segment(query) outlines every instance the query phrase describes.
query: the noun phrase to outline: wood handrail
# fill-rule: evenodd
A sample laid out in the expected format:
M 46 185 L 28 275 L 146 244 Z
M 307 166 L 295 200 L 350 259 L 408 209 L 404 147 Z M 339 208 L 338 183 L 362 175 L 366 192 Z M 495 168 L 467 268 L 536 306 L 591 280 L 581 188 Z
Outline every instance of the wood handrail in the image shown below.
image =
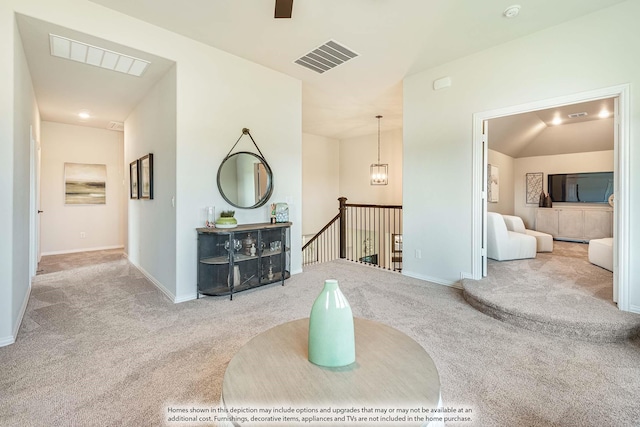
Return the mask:
M 382 208 L 397 209 L 401 209 L 404 207 L 401 205 L 384 205 L 364 204 L 346 204 L 343 206 L 348 207 L 357 207 L 378 208 Z
M 327 225 L 326 225 L 314 236 L 303 246 L 302 251 L 303 251 L 312 243 L 325 231 L 334 223 L 339 219 L 340 215 L 341 214 L 337 214 L 332 220 L 331 219 Z

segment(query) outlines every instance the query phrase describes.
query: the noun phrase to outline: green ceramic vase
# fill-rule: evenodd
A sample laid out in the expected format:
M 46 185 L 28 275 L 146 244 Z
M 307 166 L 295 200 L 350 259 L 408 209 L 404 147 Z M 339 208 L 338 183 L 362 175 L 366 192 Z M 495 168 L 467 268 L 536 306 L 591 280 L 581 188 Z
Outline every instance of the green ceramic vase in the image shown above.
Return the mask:
M 337 280 L 325 280 L 323 289 L 313 304 L 309 320 L 308 353 L 308 360 L 317 365 L 327 367 L 339 367 L 348 365 L 355 362 L 355 341 L 353 317 L 351 308 L 347 300 L 339 288 Z

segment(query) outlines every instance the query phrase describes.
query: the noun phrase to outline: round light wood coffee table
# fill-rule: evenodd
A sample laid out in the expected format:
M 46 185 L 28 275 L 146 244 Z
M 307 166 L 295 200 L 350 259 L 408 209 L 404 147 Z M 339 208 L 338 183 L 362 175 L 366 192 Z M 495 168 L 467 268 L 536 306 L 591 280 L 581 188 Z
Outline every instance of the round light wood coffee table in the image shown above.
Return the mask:
M 269 416 L 308 418 L 315 416 L 321 421 L 306 425 L 333 425 L 321 422 L 323 416 L 381 417 L 405 415 L 395 411 L 384 414 L 381 410 L 392 408 L 437 408 L 440 404 L 440 382 L 437 370 L 430 356 L 418 343 L 400 331 L 377 322 L 358 318 L 354 319 L 356 346 L 356 362 L 345 367 L 335 368 L 320 367 L 308 361 L 308 317 L 279 325 L 266 331 L 250 340 L 231 360 L 224 375 L 221 403 L 235 425 L 275 425 L 266 421 Z M 353 408 L 360 412 L 326 413 L 314 412 L 328 408 Z M 347 418 L 353 423 L 341 423 L 349 425 L 356 425 L 354 418 Z M 253 416 L 263 420 L 247 421 Z M 363 425 L 376 425 L 374 421 Z M 408 416 L 417 415 L 407 411 Z M 405 422 L 397 425 L 412 425 Z M 415 425 L 426 424 L 417 421 Z M 274 409 L 270 414 L 265 410 Z M 386 419 L 388 425 L 394 424 Z

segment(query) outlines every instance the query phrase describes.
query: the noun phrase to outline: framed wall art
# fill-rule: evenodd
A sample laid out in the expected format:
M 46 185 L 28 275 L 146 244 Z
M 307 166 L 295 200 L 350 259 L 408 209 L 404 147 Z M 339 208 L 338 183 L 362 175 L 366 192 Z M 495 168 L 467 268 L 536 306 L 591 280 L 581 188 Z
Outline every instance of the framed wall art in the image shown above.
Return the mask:
M 106 204 L 106 164 L 94 164 L 64 163 L 65 203 L 67 205 Z
M 499 172 L 498 167 L 490 164 L 487 164 L 487 180 L 488 178 L 487 187 L 487 198 L 488 202 L 497 203 L 499 200 Z
M 138 166 L 139 170 L 139 183 L 140 199 L 153 199 L 153 154 L 151 153 L 140 158 Z
M 540 196 L 543 191 L 543 172 L 537 172 L 535 173 L 526 173 L 526 204 L 534 204 L 538 205 L 540 200 Z
M 138 159 L 130 163 L 130 199 L 137 199 L 140 197 L 139 190 L 139 177 L 138 170 L 139 172 L 138 163 Z

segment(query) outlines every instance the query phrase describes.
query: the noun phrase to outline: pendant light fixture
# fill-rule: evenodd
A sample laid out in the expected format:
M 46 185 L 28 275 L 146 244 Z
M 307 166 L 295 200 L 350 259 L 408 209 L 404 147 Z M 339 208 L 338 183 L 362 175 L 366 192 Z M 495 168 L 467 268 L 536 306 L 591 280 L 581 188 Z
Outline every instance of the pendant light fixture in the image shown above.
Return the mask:
M 383 117 L 380 115 L 375 116 L 378 120 L 378 152 L 377 163 L 371 165 L 370 170 L 370 185 L 388 185 L 388 164 L 380 164 L 380 119 Z

